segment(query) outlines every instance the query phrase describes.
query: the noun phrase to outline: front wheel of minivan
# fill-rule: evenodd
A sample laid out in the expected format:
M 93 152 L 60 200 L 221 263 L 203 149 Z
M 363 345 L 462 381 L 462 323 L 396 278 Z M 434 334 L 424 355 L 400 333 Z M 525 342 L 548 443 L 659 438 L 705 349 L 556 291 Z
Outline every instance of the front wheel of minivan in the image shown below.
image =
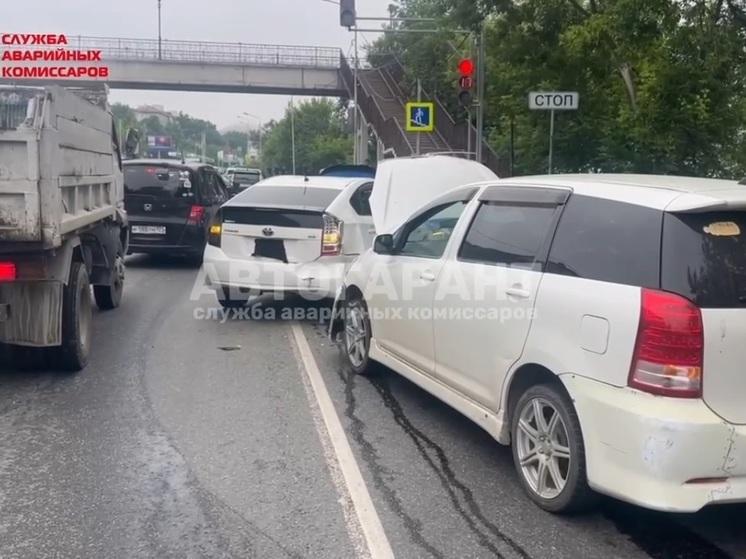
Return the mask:
M 343 314 L 343 327 L 342 336 L 346 359 L 353 372 L 360 375 L 370 375 L 373 371 L 374 364 L 369 357 L 371 338 L 371 328 L 367 306 L 361 298 L 356 298 L 345 302 Z
M 548 384 L 529 387 L 517 402 L 511 421 L 511 437 L 514 462 L 522 487 L 531 499 L 541 508 L 551 513 L 570 514 L 584 512 L 594 507 L 597 502 L 597 495 L 589 487 L 587 481 L 584 442 L 579 420 L 571 401 L 561 388 Z

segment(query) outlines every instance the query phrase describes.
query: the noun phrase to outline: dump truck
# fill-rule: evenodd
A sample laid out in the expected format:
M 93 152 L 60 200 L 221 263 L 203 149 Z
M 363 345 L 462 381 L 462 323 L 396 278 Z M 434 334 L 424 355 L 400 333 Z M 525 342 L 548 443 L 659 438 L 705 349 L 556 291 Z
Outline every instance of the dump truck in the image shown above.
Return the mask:
M 93 302 L 102 310 L 116 309 L 122 301 L 125 273 L 124 260 L 129 240 L 127 215 L 124 208 L 123 156 L 114 119 L 108 104 L 108 90 L 67 89 L 54 86 L 42 88 L 0 88 L 0 346 L 13 363 L 41 357 L 50 369 L 77 372 L 86 367 L 91 349 Z

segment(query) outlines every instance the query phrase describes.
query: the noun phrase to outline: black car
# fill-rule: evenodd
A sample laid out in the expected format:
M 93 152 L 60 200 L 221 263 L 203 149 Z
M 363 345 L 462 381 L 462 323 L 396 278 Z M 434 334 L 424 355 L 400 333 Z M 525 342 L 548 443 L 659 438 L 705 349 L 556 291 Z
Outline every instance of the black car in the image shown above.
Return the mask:
M 139 159 L 124 161 L 125 207 L 130 221 L 130 235 L 129 254 L 145 253 L 195 257 L 201 258 L 206 244 L 209 225 L 220 206 L 229 198 L 225 184 L 214 167 L 200 163 L 183 163 L 178 160 Z
M 224 178 L 228 185 L 228 191 L 230 196 L 233 197 L 242 192 L 247 188 L 257 183 L 262 180 L 262 173 L 257 169 L 248 169 L 244 170 L 237 170 L 232 172 Z

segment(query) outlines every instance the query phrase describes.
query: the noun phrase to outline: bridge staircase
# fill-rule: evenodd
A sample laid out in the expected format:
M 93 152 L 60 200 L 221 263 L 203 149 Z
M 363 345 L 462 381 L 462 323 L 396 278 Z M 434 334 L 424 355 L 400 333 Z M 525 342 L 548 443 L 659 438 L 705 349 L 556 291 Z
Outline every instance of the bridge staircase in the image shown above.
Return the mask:
M 374 68 L 367 68 L 358 71 L 358 103 L 365 120 L 372 128 L 384 147 L 384 156 L 389 157 L 404 157 L 417 153 L 417 136 L 419 136 L 419 154 L 442 153 L 467 154 L 467 128 L 472 133 L 472 145 L 476 137 L 476 131 L 473 125 L 465 122 L 457 124 L 439 100 L 421 91 L 421 100 L 434 102 L 435 131 L 431 133 L 406 133 L 405 112 L 405 104 L 417 97 L 407 93 L 404 86 L 404 69 L 397 59 L 391 55 L 384 65 Z M 508 159 L 500 157 L 487 143 L 483 141 L 482 154 L 483 163 L 502 177 L 509 175 L 509 164 Z M 353 71 L 347 59 L 342 55 L 340 65 L 341 77 L 352 98 L 354 94 L 353 85 Z

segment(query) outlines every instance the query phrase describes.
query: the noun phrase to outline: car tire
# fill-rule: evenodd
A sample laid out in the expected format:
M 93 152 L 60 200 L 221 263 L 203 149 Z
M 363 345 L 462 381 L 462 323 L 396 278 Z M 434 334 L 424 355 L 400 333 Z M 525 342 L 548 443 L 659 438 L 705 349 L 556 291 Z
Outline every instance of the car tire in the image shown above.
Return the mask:
M 54 369 L 69 372 L 77 372 L 85 368 L 88 362 L 91 344 L 92 324 L 92 302 L 89 278 L 85 264 L 78 262 L 74 262 L 71 267 L 70 279 L 63 289 L 62 345 L 52 351 L 49 360 L 54 363 Z
M 123 294 L 125 274 L 124 259 L 124 250 L 120 242 L 118 247 L 115 266 L 111 273 L 110 285 L 93 285 L 93 292 L 96 304 L 101 311 L 112 310 L 120 306 Z
M 598 495 L 590 489 L 587 480 L 584 441 L 579 420 L 571 400 L 561 388 L 551 384 L 542 384 L 529 387 L 519 398 L 511 418 L 511 442 L 514 463 L 522 487 L 532 501 L 546 511 L 557 514 L 576 514 L 591 510 L 597 503 Z M 537 422 L 537 412 L 541 420 Z
M 347 362 L 351 370 L 357 375 L 366 376 L 374 374 L 376 364 L 370 359 L 369 354 L 371 339 L 371 327 L 367 305 L 361 298 L 354 298 L 344 303 L 342 339 L 342 344 Z

